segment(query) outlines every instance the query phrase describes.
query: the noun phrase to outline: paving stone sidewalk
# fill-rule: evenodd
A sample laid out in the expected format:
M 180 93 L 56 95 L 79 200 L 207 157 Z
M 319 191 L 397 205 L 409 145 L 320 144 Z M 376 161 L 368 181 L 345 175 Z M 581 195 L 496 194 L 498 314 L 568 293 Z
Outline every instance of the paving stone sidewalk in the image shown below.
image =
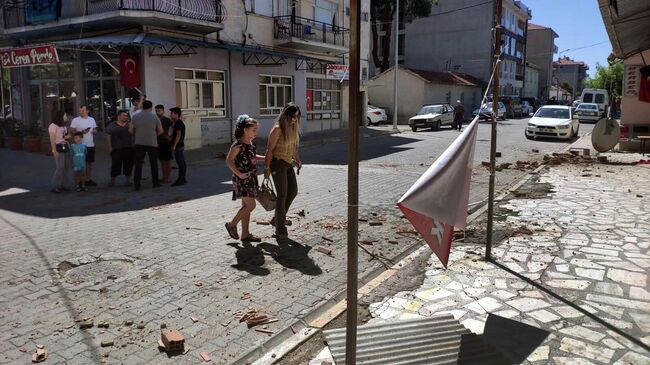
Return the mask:
M 508 239 L 493 249 L 494 264 L 482 261 L 483 247 L 460 242 L 453 247 L 448 270 L 444 270 L 436 257 L 430 258 L 423 287 L 411 292 L 402 292 L 370 306 L 374 318 L 370 322 L 431 316 L 440 313 L 450 313 L 476 334 L 485 334 L 486 340 L 513 350 L 510 354 L 520 364 L 650 364 L 650 291 L 648 276 L 650 259 L 650 168 L 639 166 L 594 165 L 590 167 L 563 164 L 543 173 L 539 182 L 551 184 L 554 190 L 544 199 L 515 199 L 502 203 L 502 208 L 512 210 L 504 224 L 515 226 L 525 225 L 529 230 Z

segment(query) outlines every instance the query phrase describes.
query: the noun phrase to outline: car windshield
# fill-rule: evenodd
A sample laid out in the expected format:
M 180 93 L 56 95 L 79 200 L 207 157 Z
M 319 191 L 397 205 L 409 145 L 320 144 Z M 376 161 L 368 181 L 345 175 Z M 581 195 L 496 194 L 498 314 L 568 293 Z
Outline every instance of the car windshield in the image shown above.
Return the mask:
M 577 109 L 586 110 L 597 110 L 597 105 L 591 104 L 580 104 Z
M 541 108 L 535 113 L 535 117 L 544 118 L 570 119 L 570 114 L 569 109 L 561 108 Z
M 424 106 L 417 114 L 417 115 L 434 114 L 441 114 L 442 112 L 442 106 Z
M 368 104 L 368 108 L 371 109 L 380 109 L 375 106 Z

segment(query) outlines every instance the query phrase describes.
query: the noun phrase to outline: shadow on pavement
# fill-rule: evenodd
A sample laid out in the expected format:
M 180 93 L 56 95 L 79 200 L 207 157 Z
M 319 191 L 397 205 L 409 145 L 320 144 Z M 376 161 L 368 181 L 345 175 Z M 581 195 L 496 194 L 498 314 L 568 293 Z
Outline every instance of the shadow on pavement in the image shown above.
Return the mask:
M 484 340 L 512 360 L 515 365 L 524 362 L 533 351 L 548 337 L 549 333 L 542 329 L 509 319 L 492 314 L 489 314 L 485 325 L 483 336 Z
M 265 251 L 268 254 L 277 262 L 284 267 L 288 269 L 297 270 L 306 275 L 314 276 L 322 274 L 321 268 L 315 263 L 313 259 L 309 257 L 309 253 L 312 247 L 303 245 L 295 241 L 290 239 L 286 240 L 280 240 L 277 244 L 273 244 L 266 242 L 261 243 L 258 247 Z
M 269 274 L 270 270 L 264 267 L 265 259 L 263 251 L 259 246 L 255 246 L 249 242 L 236 242 L 227 244 L 230 246 L 237 249 L 235 255 L 237 263 L 230 266 L 241 271 L 245 271 L 253 275 L 260 276 L 265 276 Z
M 638 338 L 627 333 L 603 319 L 593 314 L 585 309 L 574 303 L 574 301 L 567 299 L 543 286 L 542 284 L 532 280 L 511 269 L 500 263 L 493 260 L 490 260 L 494 265 L 511 274 L 517 277 L 566 305 L 567 305 L 580 312 L 585 316 L 604 326 L 608 329 L 627 339 L 629 341 L 649 352 L 650 352 L 650 346 L 647 345 Z

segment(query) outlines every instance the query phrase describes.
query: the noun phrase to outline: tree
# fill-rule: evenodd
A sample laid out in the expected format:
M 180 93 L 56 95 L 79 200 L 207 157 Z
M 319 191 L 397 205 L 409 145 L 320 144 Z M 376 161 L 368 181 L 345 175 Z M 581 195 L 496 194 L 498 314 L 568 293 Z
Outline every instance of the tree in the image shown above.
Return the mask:
M 562 81 L 560 85 L 561 87 L 562 88 L 571 94 L 572 98 L 573 97 L 575 96 L 573 88 L 567 81 Z
M 586 85 L 589 88 L 604 89 L 608 90 L 610 96 L 622 96 L 622 86 L 623 82 L 624 66 L 622 63 L 618 63 L 605 67 L 598 63 L 597 62 L 595 77 L 592 79 L 587 80 Z
M 375 66 L 379 68 L 382 73 L 390 67 L 390 57 L 392 33 L 393 30 L 392 23 L 394 19 L 396 10 L 396 0 L 371 0 L 371 5 L 370 9 L 371 13 L 372 51 L 372 56 Z M 400 0 L 400 19 L 411 20 L 415 18 L 428 16 L 433 5 L 437 4 L 437 0 Z M 382 51 L 380 56 L 379 52 L 379 25 L 386 30 L 386 34 L 381 41 Z

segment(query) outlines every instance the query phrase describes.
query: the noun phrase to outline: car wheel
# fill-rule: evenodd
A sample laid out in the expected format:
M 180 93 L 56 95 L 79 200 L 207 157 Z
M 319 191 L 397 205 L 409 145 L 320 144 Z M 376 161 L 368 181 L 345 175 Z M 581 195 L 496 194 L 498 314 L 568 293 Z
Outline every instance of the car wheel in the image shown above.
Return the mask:
M 435 131 L 439 131 L 441 127 L 441 123 L 440 120 L 436 120 L 438 121 L 435 121 L 433 127 L 432 125 L 432 130 Z
M 417 132 L 417 127 L 415 126 L 411 126 L 411 128 L 413 132 Z

